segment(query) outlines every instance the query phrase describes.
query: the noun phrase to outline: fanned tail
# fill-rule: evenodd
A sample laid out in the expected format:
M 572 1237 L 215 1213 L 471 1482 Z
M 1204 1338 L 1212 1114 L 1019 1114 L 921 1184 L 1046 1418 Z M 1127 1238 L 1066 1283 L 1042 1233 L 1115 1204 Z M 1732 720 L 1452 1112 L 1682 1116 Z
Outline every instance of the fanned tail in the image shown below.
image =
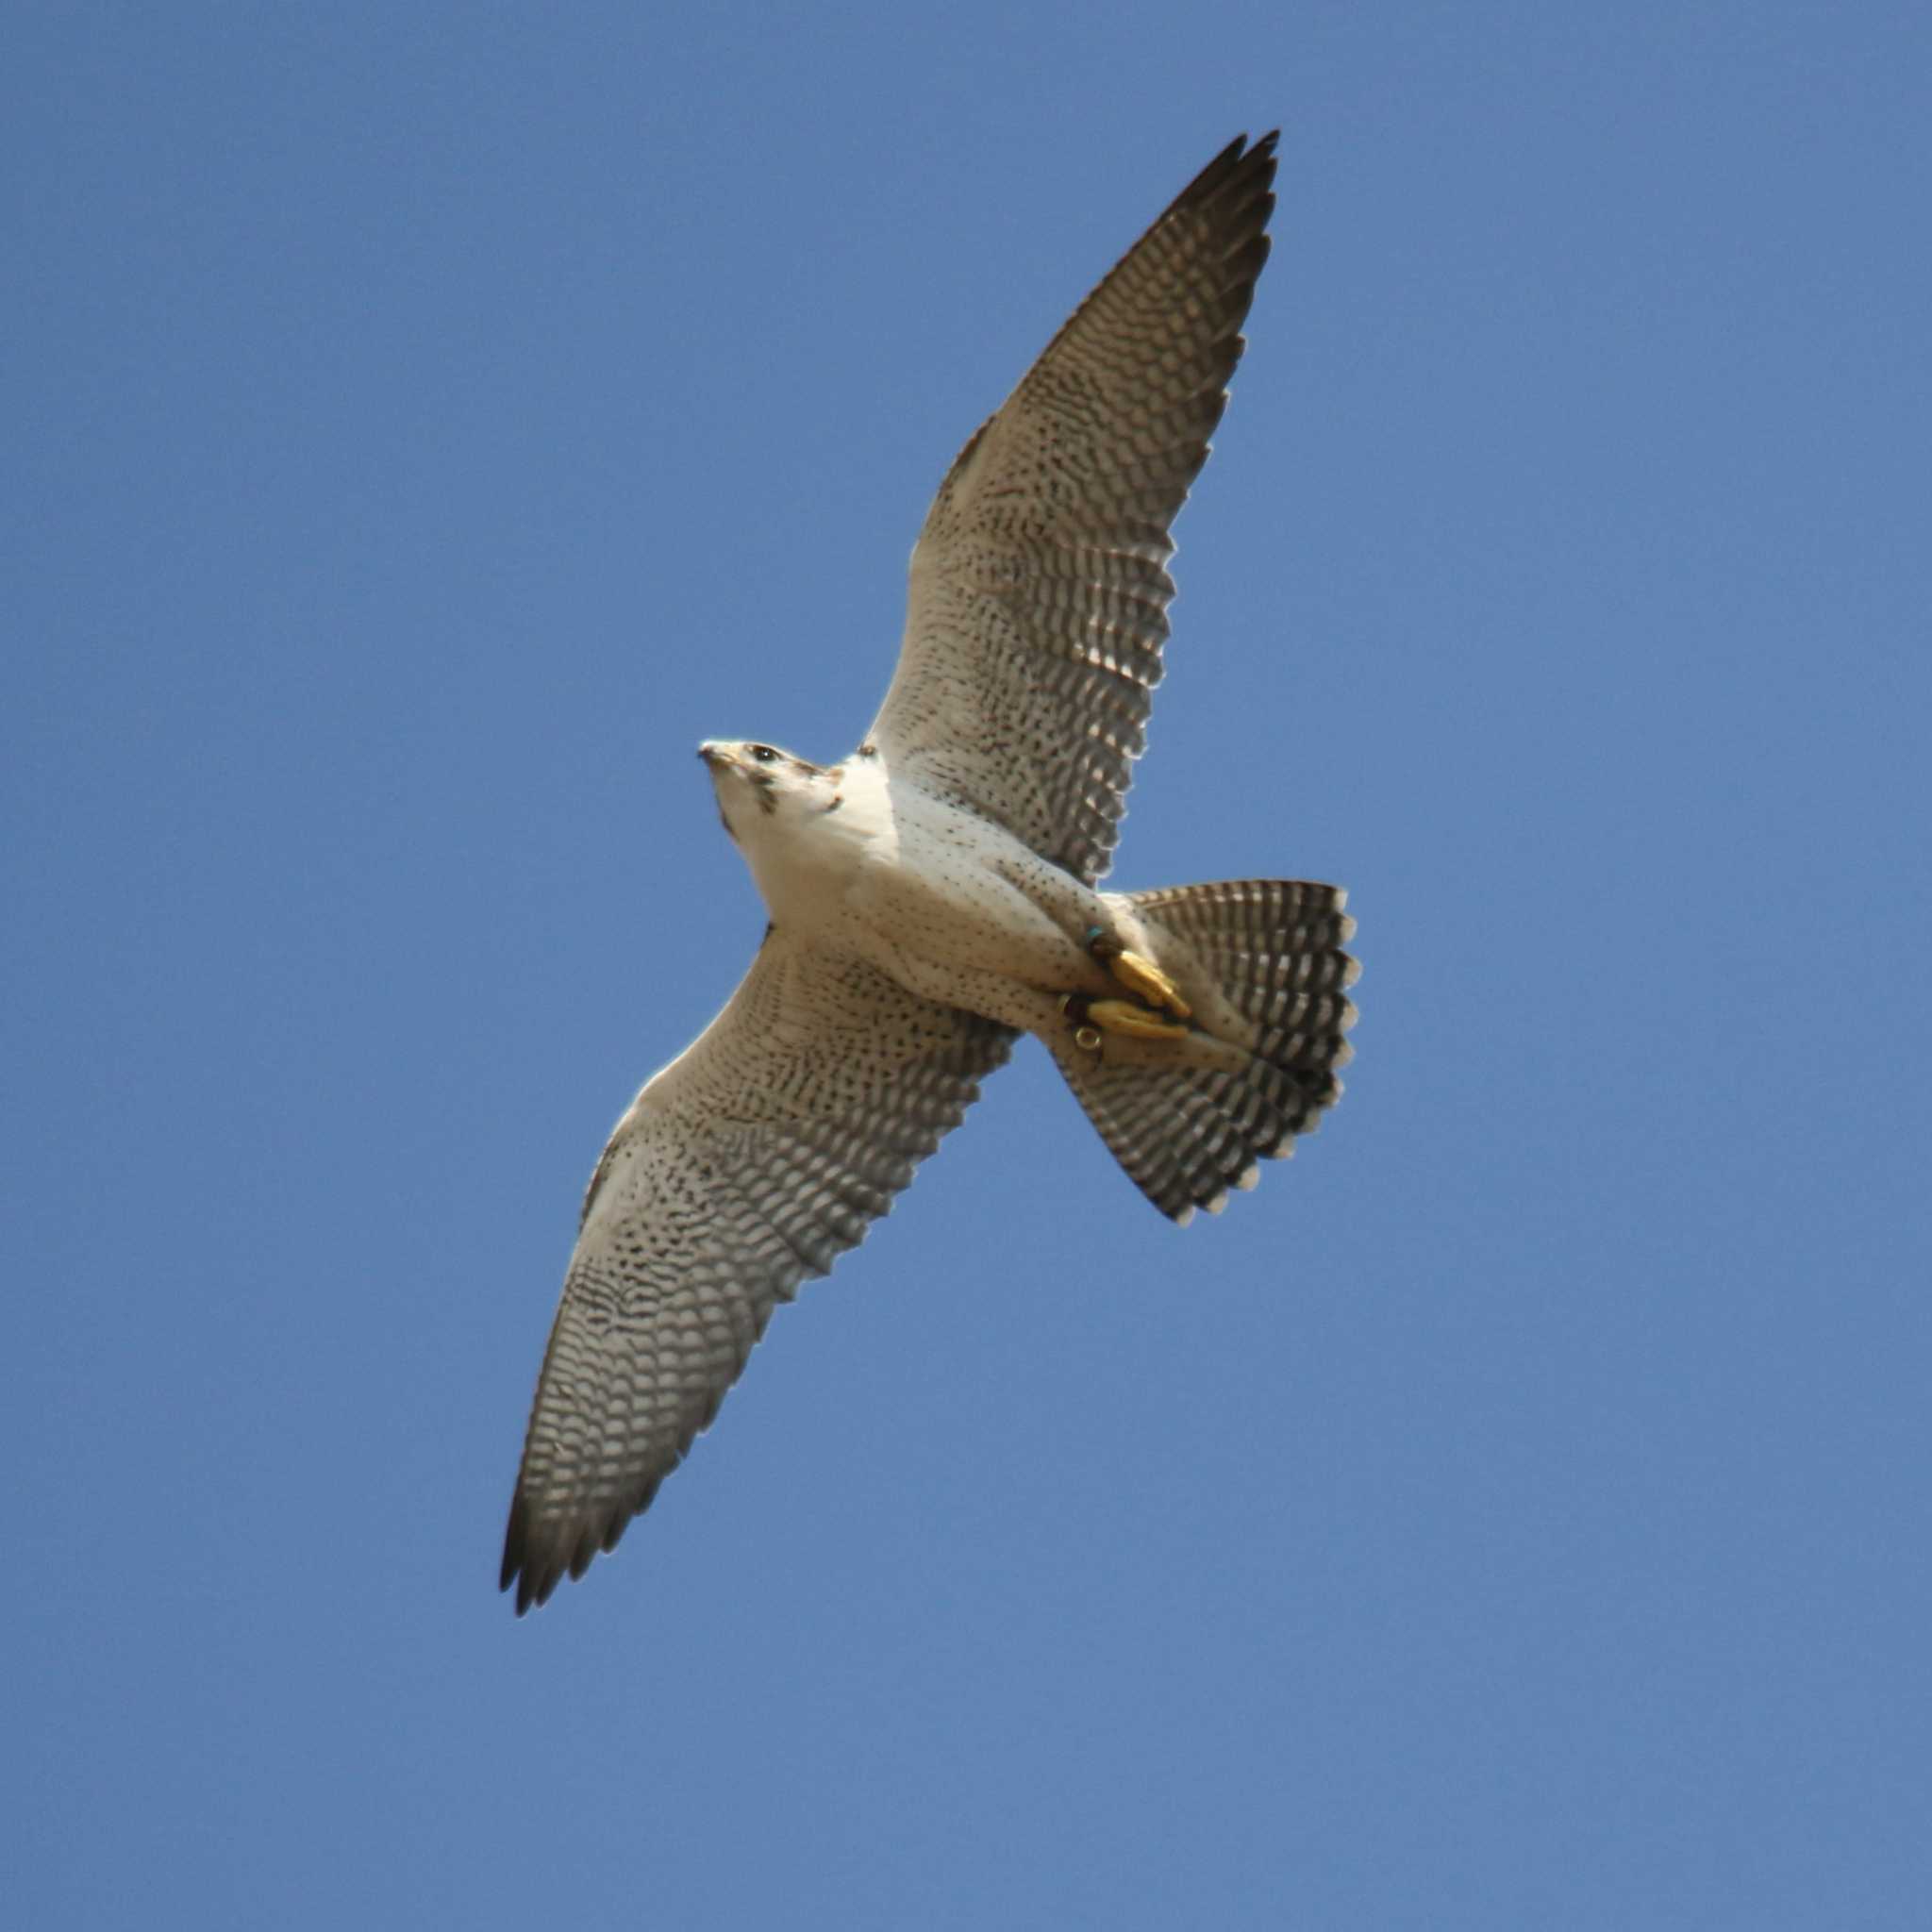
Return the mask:
M 1253 1188 L 1260 1158 L 1285 1158 L 1341 1093 L 1338 1072 L 1351 1058 L 1345 1035 L 1357 1016 L 1344 992 L 1357 975 L 1357 962 L 1342 949 L 1356 928 L 1340 888 L 1309 882 L 1249 880 L 1183 886 L 1124 896 L 1153 958 L 1187 992 L 1200 1033 L 1172 1049 L 1106 1040 L 1097 1053 L 1081 1048 L 1071 1035 L 1048 1043 L 1081 1105 L 1126 1173 L 1161 1211 L 1184 1225 L 1197 1208 L 1219 1212 L 1230 1188 Z

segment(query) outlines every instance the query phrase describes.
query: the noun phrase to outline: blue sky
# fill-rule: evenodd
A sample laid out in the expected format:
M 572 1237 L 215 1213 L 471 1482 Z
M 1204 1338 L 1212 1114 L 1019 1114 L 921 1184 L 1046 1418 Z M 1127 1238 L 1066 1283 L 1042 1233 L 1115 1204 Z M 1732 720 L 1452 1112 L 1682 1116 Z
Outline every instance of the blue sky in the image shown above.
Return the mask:
M 1565 1926 L 1917 1926 L 1929 1890 L 1927 949 L 1929 21 L 1910 6 L 1269 5 L 1172 8 L 21 8 L 0 87 L 8 415 L 0 724 L 6 1456 L 15 1491 L 5 1866 L 33 1925 Z M 1115 883 L 1276 874 L 1348 884 L 1365 968 L 1348 1096 L 1323 1132 L 1218 1222 L 1171 1229 L 1117 1173 L 1037 1051 L 1024 1052 L 866 1245 L 779 1317 L 719 1424 L 613 1557 L 519 1624 L 492 1575 L 525 1412 L 582 1187 L 610 1120 L 736 984 L 763 918 L 690 752 L 701 736 L 760 736 L 836 758 L 870 718 L 896 651 L 906 554 L 944 464 L 1100 273 L 1230 135 L 1284 126 L 1276 243 L 1218 448 L 1182 521 L 1175 638 Z

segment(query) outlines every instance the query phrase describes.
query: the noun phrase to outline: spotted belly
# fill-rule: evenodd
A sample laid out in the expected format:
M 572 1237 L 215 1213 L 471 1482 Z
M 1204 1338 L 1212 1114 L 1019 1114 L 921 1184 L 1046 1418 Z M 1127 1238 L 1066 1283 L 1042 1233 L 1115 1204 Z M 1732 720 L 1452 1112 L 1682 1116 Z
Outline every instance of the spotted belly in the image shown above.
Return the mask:
M 1040 996 L 1107 990 L 1107 975 L 1086 948 L 1086 933 L 1106 917 L 1102 896 L 1043 860 L 998 826 L 934 802 L 925 810 L 895 812 L 895 840 L 870 853 L 847 902 L 869 957 L 909 990 L 1019 1024 L 1035 1024 Z

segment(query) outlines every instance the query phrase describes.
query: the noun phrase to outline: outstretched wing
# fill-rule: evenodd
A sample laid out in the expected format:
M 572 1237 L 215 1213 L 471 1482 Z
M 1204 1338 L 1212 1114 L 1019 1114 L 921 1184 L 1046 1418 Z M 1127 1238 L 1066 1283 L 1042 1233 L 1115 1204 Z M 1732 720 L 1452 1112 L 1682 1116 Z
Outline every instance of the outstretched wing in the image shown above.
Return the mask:
M 1107 871 L 1168 636 L 1170 525 L 1204 460 L 1244 341 L 1240 334 L 1266 253 L 1276 135 L 1237 140 L 1198 175 L 1074 313 L 997 413 L 968 442 L 941 485 L 912 556 L 908 625 L 895 675 L 870 737 L 895 773 L 1006 826 L 1044 857 L 1091 882 Z
M 618 1125 L 594 1174 L 540 1378 L 506 1539 L 501 1585 L 516 1585 L 518 1613 L 546 1599 L 565 1572 L 580 1576 L 598 1549 L 609 1550 L 713 1416 L 776 1305 L 858 1241 L 976 1096 L 978 1080 L 1006 1060 L 1014 1035 L 1004 1026 L 913 997 L 863 961 L 772 932 L 732 1001 L 691 1048 L 651 1080 Z

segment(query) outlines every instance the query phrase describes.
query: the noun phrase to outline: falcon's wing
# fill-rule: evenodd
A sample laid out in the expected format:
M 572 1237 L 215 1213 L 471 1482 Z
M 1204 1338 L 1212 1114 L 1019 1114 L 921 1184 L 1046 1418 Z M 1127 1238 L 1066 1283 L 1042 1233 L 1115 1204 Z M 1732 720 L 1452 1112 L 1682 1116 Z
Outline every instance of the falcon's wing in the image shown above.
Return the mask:
M 1266 253 L 1276 135 L 1237 140 L 1191 183 L 1072 317 L 998 412 L 969 441 L 941 485 L 912 556 L 908 625 L 897 670 L 870 738 L 899 774 L 1003 824 L 1049 859 L 1091 882 L 1107 872 L 1168 633 L 1170 525 L 1204 460 L 1244 341 L 1240 334 Z
M 545 1600 L 565 1572 L 579 1576 L 598 1549 L 609 1550 L 712 1417 L 777 1304 L 858 1241 L 976 1096 L 978 1079 L 1006 1060 L 1014 1035 L 1000 1024 L 912 997 L 866 963 L 773 932 L 729 1004 L 691 1047 L 648 1083 L 617 1127 L 594 1174 L 539 1383 L 506 1539 L 501 1586 L 516 1585 L 518 1613 Z

